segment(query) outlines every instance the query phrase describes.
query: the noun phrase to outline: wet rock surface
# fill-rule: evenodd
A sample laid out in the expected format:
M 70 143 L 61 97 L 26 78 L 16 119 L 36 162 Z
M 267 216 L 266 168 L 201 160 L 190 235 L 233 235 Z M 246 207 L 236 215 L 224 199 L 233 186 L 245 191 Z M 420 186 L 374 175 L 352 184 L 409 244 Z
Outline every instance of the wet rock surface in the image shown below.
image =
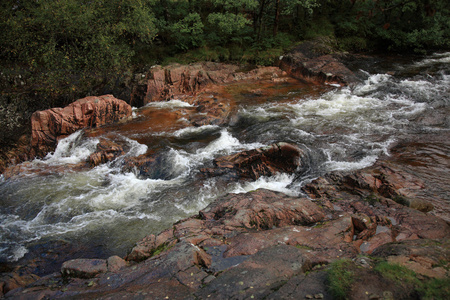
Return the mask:
M 102 138 L 97 145 L 95 152 L 89 156 L 88 161 L 90 167 L 94 167 L 99 165 L 113 160 L 120 156 L 124 155 L 125 153 L 122 147 L 118 144 L 110 140 L 104 139 Z
M 240 66 L 210 62 L 203 62 L 186 65 L 175 64 L 164 67 L 160 66 L 153 66 L 148 73 L 143 75 L 132 91 L 130 105 L 140 107 L 152 102 L 162 101 L 196 95 L 206 90 L 212 86 L 218 86 L 223 84 L 246 80 L 258 80 L 269 77 L 275 77 L 280 80 L 287 75 L 277 67 L 258 67 L 248 71 L 240 70 Z
M 229 65 L 209 62 L 185 66 L 179 65 L 152 68 L 148 75 L 140 78 L 140 84 L 137 84 L 131 97 L 131 105 L 139 107 L 151 102 L 167 101 L 176 98 L 181 98 L 193 106 L 194 113 L 189 113 L 187 119 L 188 126 L 219 125 L 227 124 L 235 107 L 228 99 L 228 95 L 224 90 L 225 85 L 240 82 L 264 80 L 274 83 L 288 81 L 287 74 L 277 67 L 256 67 L 251 70 L 241 71 L 237 65 Z M 43 157 L 48 153 L 54 151 L 59 140 L 82 128 L 95 128 L 129 118 L 132 114 L 130 105 L 110 95 L 105 95 L 97 97 L 87 97 L 76 101 L 64 108 L 56 108 L 35 112 L 31 119 L 31 136 L 25 134 L 12 149 L 0 155 L 0 173 L 6 173 L 7 179 L 19 173 L 25 168 L 14 169 L 17 164 L 30 160 L 37 156 Z M 120 145 L 111 146 L 112 141 L 105 142 L 101 140 L 98 150 L 87 160 L 87 164 L 92 167 L 113 160 L 121 154 Z M 179 118 L 183 116 L 187 109 L 182 109 L 176 113 Z
M 127 297 L 186 299 L 334 299 L 329 284 L 329 264 L 344 258 L 352 260 L 349 266 L 356 278 L 347 294 L 350 299 L 389 299 L 419 297 L 411 282 L 400 286 L 374 269 L 375 263 L 367 254 L 377 260 L 402 266 L 421 276 L 418 280 L 448 280 L 450 227 L 445 220 L 447 205 L 446 201 L 448 176 L 441 167 L 446 168 L 440 152 L 415 159 L 410 155 L 439 142 L 442 149 L 449 142 L 432 136 L 419 142 L 400 142 L 393 147 L 391 156 L 378 161 L 374 166 L 354 172 L 335 172 L 319 178 L 306 185 L 303 190 L 307 196 L 295 197 L 263 189 L 243 194 L 230 194 L 220 197 L 196 215 L 176 223 L 170 228 L 157 235 L 150 235 L 139 242 L 125 258 L 111 257 L 107 260 L 98 260 L 100 268 L 91 268 L 93 260 L 80 259 L 63 263 L 62 273 L 55 273 L 40 278 L 30 273 L 21 275 L 13 272 L 1 279 L 6 299 L 51 298 L 104 299 Z M 432 210 L 413 206 L 411 199 L 426 196 Z M 441 177 L 430 179 L 428 167 L 439 173 Z M 435 212 L 437 206 L 441 211 Z
M 209 62 L 205 63 L 199 63 L 186 66 L 177 64 L 171 65 L 167 67 L 155 66 L 146 74 L 143 77 L 139 84 L 133 90 L 131 98 L 131 105 L 139 107 L 144 105 L 150 102 L 161 101 L 187 95 L 193 95 L 212 84 L 221 84 L 232 80 L 232 74 L 238 70 L 238 66 L 234 65 L 227 65 L 216 63 Z
M 219 197 L 199 214 L 175 223 L 172 227 L 156 235 L 150 235 L 139 241 L 125 258 L 113 257 L 106 259 L 80 259 L 65 262 L 61 271 L 39 277 L 31 272 L 13 270 L 0 279 L 0 290 L 7 299 L 117 299 L 121 298 L 166 299 L 333 299 L 329 284 L 329 265 L 344 258 L 349 259 L 356 279 L 347 296 L 351 299 L 405 299 L 419 297 L 410 284 L 400 285 L 372 270 L 377 259 L 401 265 L 419 274 L 419 280 L 430 278 L 449 279 L 449 210 L 448 137 L 441 135 L 421 137 L 416 141 L 402 141 L 392 148 L 390 157 L 384 157 L 371 167 L 352 172 L 334 172 L 315 179 L 303 188 L 303 195 L 296 197 L 262 189 L 242 194 L 230 194 Z M 264 149 L 256 149 L 218 158 L 213 168 L 203 170 L 209 176 L 222 176 L 226 179 L 252 179 L 281 172 L 295 172 L 301 165 L 302 151 L 294 145 L 276 144 Z M 123 159 L 122 168 L 125 172 L 136 172 L 144 178 L 168 178 L 171 174 L 156 174 L 154 170 L 156 165 L 165 163 L 157 157 L 146 154 L 138 157 Z M 193 124 L 221 124 L 229 110 L 219 106 L 214 98 L 200 98 L 206 104 L 195 109 L 200 113 L 189 121 Z M 90 160 L 92 165 L 112 160 L 123 151 L 120 144 L 103 140 Z M 201 117 L 207 107 L 214 109 L 210 119 Z M 329 83 L 344 83 L 331 78 Z
M 44 156 L 46 153 L 54 150 L 57 144 L 58 140 L 71 134 L 80 129 L 87 127 L 96 127 L 121 120 L 125 118 L 130 117 L 132 113 L 131 106 L 124 101 L 118 99 L 110 95 L 106 95 L 98 97 L 87 97 L 76 101 L 64 108 L 53 108 L 48 110 L 34 112 L 31 118 L 32 133 L 31 136 L 31 145 L 35 150 L 37 156 Z
M 236 154 L 220 157 L 214 160 L 214 168 L 205 168 L 200 171 L 207 176 L 219 176 L 224 175 L 228 178 L 237 180 L 240 179 L 256 179 L 262 176 L 271 176 L 277 173 L 294 173 L 301 165 L 301 157 L 305 155 L 303 151 L 294 145 L 286 143 L 278 143 L 266 147 L 242 152 Z
M 279 67 L 293 77 L 303 81 L 319 84 L 326 84 L 347 85 L 357 81 L 357 78 L 353 72 L 348 69 L 341 58 L 341 54 L 335 52 L 332 41 L 325 38 L 321 38 L 304 42 L 279 59 Z
M 332 174 L 316 180 L 304 189 L 316 199 L 312 201 L 306 197 L 290 197 L 284 194 L 263 189 L 243 194 L 231 194 L 218 198 L 196 216 L 180 221 L 158 235 L 150 235 L 138 243 L 118 268 L 110 268 L 106 261 L 101 261 L 104 268 L 96 275 L 87 272 L 84 263 L 77 264 L 75 269 L 86 270 L 68 278 L 60 274 L 44 277 L 25 287 L 12 290 L 6 294 L 6 298 L 34 297 L 100 299 L 123 297 L 138 297 L 156 299 L 208 299 L 281 299 L 332 299 L 328 285 L 327 264 L 343 258 L 353 259 L 355 263 L 367 267 L 372 264 L 371 260 L 361 259 L 360 255 L 371 255 L 392 263 L 399 263 L 428 278 L 448 278 L 449 243 L 450 227 L 445 221 L 437 217 L 397 203 L 390 198 L 377 194 L 378 200 L 370 203 L 365 197 L 365 192 L 373 191 L 372 181 L 380 188 L 380 182 L 366 174 L 370 170 L 381 169 L 378 165 L 362 171 L 358 182 L 353 175 Z M 393 290 L 393 283 L 374 271 L 365 268 L 359 272 L 350 295 L 352 299 L 369 299 L 369 295 L 404 297 L 413 296 L 409 287 Z M 340 184 L 330 183 L 332 179 Z

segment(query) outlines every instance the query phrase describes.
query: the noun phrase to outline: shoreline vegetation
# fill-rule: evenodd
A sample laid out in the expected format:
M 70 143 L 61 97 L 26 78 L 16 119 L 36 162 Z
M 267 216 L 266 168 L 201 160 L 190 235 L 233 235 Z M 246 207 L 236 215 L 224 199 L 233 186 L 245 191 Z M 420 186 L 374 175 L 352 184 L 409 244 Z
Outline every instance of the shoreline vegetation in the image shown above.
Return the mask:
M 1 149 L 8 149 L 17 142 L 24 133 L 29 133 L 29 118 L 34 111 L 55 107 L 63 107 L 76 100 L 91 95 L 111 94 L 128 102 L 135 75 L 144 72 L 154 65 L 167 65 L 173 63 L 187 64 L 200 61 L 208 61 L 249 65 L 274 65 L 277 58 L 303 41 L 321 37 L 329 46 L 329 51 L 371 52 L 376 51 L 412 52 L 422 54 L 430 51 L 450 48 L 450 9 L 443 0 L 348 1 L 320 0 L 241 0 L 237 1 L 215 0 L 201 0 L 179 1 L 168 0 L 112 1 L 95 1 L 83 2 L 71 0 L 45 2 L 31 1 L 19 2 L 11 0 L 0 3 L 1 15 L 0 62 L 1 66 L 0 81 L 0 121 L 2 129 L 0 136 Z

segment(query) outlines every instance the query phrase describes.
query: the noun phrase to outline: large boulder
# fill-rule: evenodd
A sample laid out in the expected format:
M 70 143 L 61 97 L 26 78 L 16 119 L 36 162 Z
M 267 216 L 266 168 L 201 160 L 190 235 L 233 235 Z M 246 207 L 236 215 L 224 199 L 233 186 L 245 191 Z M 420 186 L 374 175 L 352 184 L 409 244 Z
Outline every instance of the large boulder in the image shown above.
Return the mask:
M 173 64 L 168 66 L 154 66 L 145 74 L 141 74 L 131 94 L 130 104 L 136 107 L 140 107 L 152 102 L 163 101 L 176 98 L 196 95 L 201 92 L 210 87 L 239 81 L 252 80 L 270 79 L 274 81 L 282 80 L 287 74 L 277 67 L 261 67 L 255 68 L 249 71 L 241 71 L 238 65 L 225 64 L 210 62 L 203 62 L 188 65 Z
M 240 68 L 236 65 L 228 65 L 210 62 L 188 65 L 184 65 L 174 64 L 166 67 L 158 66 L 153 67 L 148 73 L 143 75 L 143 77 L 133 90 L 131 97 L 131 105 L 139 107 L 151 102 L 155 102 L 188 95 L 193 95 L 205 88 L 207 86 L 213 84 L 219 84 L 229 82 L 233 80 L 232 74 Z
M 221 223 L 230 226 L 239 227 L 243 226 L 249 228 L 253 227 L 259 229 L 270 229 L 274 227 L 282 227 L 290 225 L 309 225 L 323 220 L 325 216 L 321 208 L 309 200 L 303 198 L 289 197 L 283 194 L 274 192 L 267 190 L 261 189 L 250 194 L 231 194 L 221 198 L 200 212 L 201 219 L 210 220 L 220 220 Z
M 132 112 L 132 107 L 125 102 L 116 98 L 111 95 L 106 95 L 98 97 L 92 96 L 77 100 L 64 108 L 54 108 L 43 111 L 37 111 L 31 116 L 32 130 L 31 144 L 38 156 L 42 156 L 49 152 L 54 150 L 59 140 L 71 134 L 80 129 L 87 127 L 96 127 L 110 123 L 112 123 L 131 116 Z
M 282 70 L 287 72 L 291 76 L 302 81 L 319 84 L 334 84 L 343 86 L 356 81 L 357 79 L 353 72 L 348 69 L 340 60 L 338 56 L 334 54 L 336 52 L 332 46 L 331 47 L 332 42 L 323 38 L 304 42 L 285 55 L 280 58 L 279 66 Z

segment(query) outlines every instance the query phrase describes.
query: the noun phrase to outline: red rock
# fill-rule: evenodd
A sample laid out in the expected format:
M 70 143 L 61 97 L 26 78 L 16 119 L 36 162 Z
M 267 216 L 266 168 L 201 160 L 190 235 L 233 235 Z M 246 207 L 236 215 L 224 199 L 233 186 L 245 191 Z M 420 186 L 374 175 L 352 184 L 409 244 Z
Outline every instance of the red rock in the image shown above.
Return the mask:
M 373 251 L 372 255 L 376 257 L 381 257 L 392 263 L 400 264 L 410 269 L 419 274 L 427 276 L 431 278 L 448 278 L 448 268 L 450 257 L 450 240 L 446 238 L 437 240 L 421 239 L 384 244 Z
M 23 287 L 34 282 L 40 278 L 36 275 L 32 274 L 27 274 L 23 275 L 15 273 L 7 273 L 9 274 L 4 274 L 0 279 L 0 295 L 8 293 L 8 292 L 18 288 Z
M 283 194 L 267 190 L 261 189 L 254 192 L 245 194 L 231 194 L 221 198 L 200 212 L 200 216 L 205 220 L 216 220 L 222 224 L 234 227 L 242 227 L 262 229 L 270 229 L 274 227 L 281 227 L 289 225 L 308 225 L 323 220 L 325 216 L 321 208 L 306 198 L 302 198 L 290 197 Z
M 205 93 L 197 96 L 193 102 L 196 107 L 197 114 L 190 116 L 189 121 L 192 125 L 196 126 L 211 125 L 222 125 L 226 123 L 230 114 L 232 110 L 231 104 L 225 99 L 219 99 L 216 97 L 211 97 L 209 93 Z
M 140 107 L 150 102 L 154 102 L 189 95 L 194 95 L 208 86 L 212 84 L 219 84 L 233 81 L 233 75 L 238 69 L 238 65 L 228 65 L 210 62 L 188 65 L 182 65 L 176 64 L 165 67 L 157 66 L 153 68 L 149 72 L 134 89 L 131 96 L 131 105 Z
M 35 150 L 37 155 L 42 156 L 49 152 L 54 150 L 57 144 L 58 140 L 69 135 L 78 130 L 87 127 L 96 127 L 115 122 L 127 117 L 130 117 L 132 113 L 131 106 L 125 102 L 115 98 L 111 94 L 98 97 L 87 97 L 76 101 L 64 108 L 53 108 L 48 110 L 34 112 L 31 118 L 32 130 L 31 145 Z
M 112 256 L 108 258 L 106 262 L 107 262 L 107 271 L 110 272 L 117 272 L 121 270 L 123 268 L 127 266 L 127 262 L 123 259 L 118 256 Z
M 130 261 L 134 261 L 139 262 L 151 257 L 159 247 L 166 245 L 168 249 L 169 245 L 173 245 L 175 241 L 173 233 L 173 230 L 166 230 L 162 232 L 157 236 L 152 234 L 147 236 L 137 243 L 135 247 L 133 247 L 132 251 L 126 256 L 125 260 Z
M 196 95 L 209 87 L 244 80 L 256 80 L 265 79 L 280 80 L 287 74 L 277 67 L 266 67 L 256 68 L 247 72 L 239 72 L 239 66 L 235 65 L 223 64 L 211 62 L 204 62 L 187 65 L 174 64 L 166 67 L 156 66 L 141 78 L 138 83 L 133 89 L 131 96 L 131 105 L 139 107 L 143 106 L 150 102 L 164 101 L 170 99 Z
M 88 162 L 91 167 L 94 167 L 99 165 L 113 160 L 120 156 L 125 154 L 122 147 L 116 143 L 107 139 L 101 138 L 97 146 L 96 152 L 90 155 L 88 159 Z

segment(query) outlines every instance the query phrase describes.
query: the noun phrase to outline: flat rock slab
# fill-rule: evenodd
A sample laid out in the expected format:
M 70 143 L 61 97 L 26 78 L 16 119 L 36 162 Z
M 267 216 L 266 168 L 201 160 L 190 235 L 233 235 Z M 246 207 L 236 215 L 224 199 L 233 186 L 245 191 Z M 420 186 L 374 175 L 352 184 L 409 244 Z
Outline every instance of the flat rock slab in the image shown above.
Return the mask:
M 218 277 L 195 294 L 199 299 L 262 299 L 283 285 L 287 279 L 297 274 L 302 273 L 302 268 L 305 261 L 303 258 L 301 250 L 293 246 L 279 245 L 264 249 L 241 264 L 219 275 Z
M 263 189 L 245 194 L 230 194 L 214 202 L 199 213 L 203 220 L 217 220 L 224 225 L 238 227 L 244 226 L 248 228 L 268 229 L 290 225 L 306 225 L 315 223 L 324 219 L 325 216 L 321 208 L 306 198 L 290 197 L 283 194 Z
M 75 260 L 70 260 L 63 263 L 61 270 L 62 276 L 81 278 L 90 278 L 94 277 L 98 274 L 103 273 L 107 271 L 107 264 L 106 260 L 100 259 L 73 259 Z

